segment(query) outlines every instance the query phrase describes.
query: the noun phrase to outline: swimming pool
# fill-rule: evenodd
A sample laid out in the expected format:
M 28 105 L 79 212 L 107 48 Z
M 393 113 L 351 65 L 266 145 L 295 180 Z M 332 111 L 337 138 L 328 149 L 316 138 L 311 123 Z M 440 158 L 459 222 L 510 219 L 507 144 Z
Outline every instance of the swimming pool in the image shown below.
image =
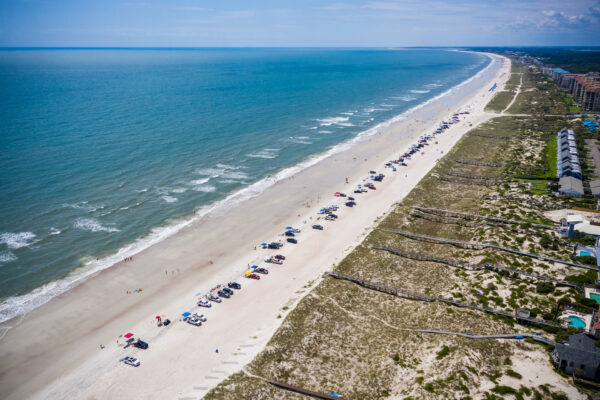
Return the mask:
M 600 294 L 596 293 L 590 293 L 589 296 L 590 299 L 595 300 L 597 304 L 600 304 Z
M 591 256 L 591 253 L 590 253 L 586 251 L 581 251 L 580 254 L 580 256 Z
M 569 316 L 570 320 L 569 327 L 580 328 L 585 328 L 586 326 L 586 322 L 582 319 L 578 317 L 574 316 Z

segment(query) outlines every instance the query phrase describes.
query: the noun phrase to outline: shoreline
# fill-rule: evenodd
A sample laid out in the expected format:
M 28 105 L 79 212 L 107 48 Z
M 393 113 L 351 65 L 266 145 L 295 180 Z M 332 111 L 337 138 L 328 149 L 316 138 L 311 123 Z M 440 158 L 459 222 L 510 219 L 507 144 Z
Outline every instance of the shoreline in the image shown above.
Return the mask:
M 270 187 L 301 172 L 327 158 L 348 150 L 381 133 L 404 120 L 411 114 L 441 99 L 476 79 L 488 70 L 493 64 L 494 59 L 484 53 L 478 53 L 490 58 L 490 62 L 482 69 L 470 77 L 441 93 L 416 105 L 411 107 L 399 114 L 359 133 L 355 136 L 343 141 L 324 151 L 311 156 L 297 164 L 283 169 L 271 176 L 267 176 L 226 196 L 225 198 L 199 208 L 190 216 L 169 225 L 154 227 L 148 235 L 136 239 L 118 249 L 115 253 L 101 259 L 90 262 L 72 271 L 62 278 L 45 284 L 23 295 L 9 297 L 0 303 L 0 341 L 10 328 L 1 325 L 8 324 L 45 304 L 54 298 L 65 293 L 105 270 L 114 267 L 126 259 L 134 256 L 158 244 L 172 236 L 198 222 L 212 213 L 219 213 L 229 206 L 237 206 L 247 200 L 259 196 Z M 471 51 L 455 50 L 459 52 L 476 53 Z M 16 308 L 17 312 L 9 313 Z
M 254 347 L 264 344 L 279 325 L 276 316 L 282 305 L 296 294 L 308 280 L 318 279 L 322 270 L 359 243 L 369 226 L 396 201 L 390 199 L 390 192 L 396 200 L 408 192 L 437 161 L 432 146 L 395 174 L 383 169 L 387 176 L 379 191 L 357 196 L 358 207 L 340 212 L 340 221 L 327 225 L 325 232 L 301 233 L 298 247 L 285 246 L 282 252 L 290 259 L 281 266 L 269 267 L 272 273 L 259 282 L 241 281 L 244 287 L 241 293 L 205 312 L 210 319 L 204 327 L 197 328 L 175 321 L 180 312 L 192 309 L 193 294 L 198 291 L 197 274 L 202 272 L 204 285 L 239 278 L 247 261 L 261 260 L 265 251 L 244 250 L 250 237 L 258 238 L 254 242 L 268 241 L 283 230 L 282 220 L 295 227 L 314 215 L 315 208 L 333 202 L 332 193 L 345 186 L 337 174 L 341 164 L 353 179 L 365 177 L 365 165 L 378 165 L 389 158 L 381 151 L 412 142 L 425 129 L 428 134 L 438 115 L 449 114 L 439 99 L 412 114 L 436 115 L 425 122 L 401 121 L 361 144 L 329 156 L 286 180 L 276 182 L 257 196 L 245 201 L 255 214 L 250 215 L 237 207 L 226 219 L 230 226 L 224 226 L 224 215 L 212 216 L 198 226 L 189 227 L 142 252 L 130 263 L 121 263 L 104 271 L 32 312 L 33 317 L 24 316 L 19 325 L 6 333 L 5 340 L 23 352 L 18 354 L 9 351 L 3 339 L 0 352 L 13 368 L 1 367 L 0 378 L 4 387 L 11 388 L 9 398 L 29 397 L 36 393 L 43 398 L 86 397 L 110 398 L 113 390 L 125 397 L 142 393 L 129 391 L 131 385 L 146 392 L 144 397 L 172 396 L 184 386 L 187 393 L 194 385 L 180 380 L 177 391 L 156 381 L 162 373 L 160 364 L 180 353 L 177 347 L 182 343 L 197 344 L 197 350 L 207 347 L 214 336 L 228 343 L 222 354 L 236 352 L 235 344 L 256 335 Z M 114 338 L 129 330 L 137 333 L 151 344 L 152 349 L 140 354 L 143 366 L 137 369 L 127 369 L 116 361 L 127 353 L 113 344 L 98 353 L 98 343 L 114 343 Z M 462 122 L 440 136 L 436 149 L 448 149 L 470 128 Z M 210 353 L 197 368 L 188 368 L 201 360 L 182 360 L 186 368 L 212 373 L 206 364 L 223 366 L 220 358 Z M 148 323 L 148 315 L 165 314 L 176 323 L 159 331 Z M 487 81 L 463 96 L 486 101 Z M 143 293 L 127 295 L 123 292 L 139 283 L 139 273 L 148 275 Z M 251 350 L 239 356 L 228 368 L 249 361 Z M 236 230 L 236 238 L 231 239 L 231 221 L 241 221 L 246 225 Z M 482 111 L 480 116 L 470 115 L 474 126 L 490 116 Z M 402 178 L 404 170 L 412 174 L 403 185 L 389 186 Z M 262 314 L 249 321 L 244 316 L 255 308 Z M 224 315 L 234 316 L 235 328 L 232 333 Z M 37 365 L 55 365 L 54 371 L 41 370 Z M 86 387 L 84 393 L 70 392 L 75 386 Z M 26 333 L 39 332 L 49 343 Z M 414 134 L 398 138 L 404 130 L 418 131 Z M 78 337 L 68 337 L 76 322 Z M 40 344 L 51 347 L 40 355 Z M 260 204 L 263 196 L 268 196 L 270 204 Z M 292 217 L 289 210 L 303 210 Z M 507 67 L 503 62 L 495 76 Z M 104 291 L 97 285 L 110 283 Z M 265 226 L 265 219 L 278 226 Z M 67 351 L 69 357 L 55 358 Z M 242 321 L 235 320 L 235 308 Z M 207 240 L 202 231 L 213 236 Z M 396 154 L 405 148 L 394 149 Z M 161 388 L 150 387 L 152 382 Z M 281 284 L 276 288 L 272 280 Z M 61 316 L 58 322 L 53 316 Z M 205 358 L 199 353 L 192 355 Z

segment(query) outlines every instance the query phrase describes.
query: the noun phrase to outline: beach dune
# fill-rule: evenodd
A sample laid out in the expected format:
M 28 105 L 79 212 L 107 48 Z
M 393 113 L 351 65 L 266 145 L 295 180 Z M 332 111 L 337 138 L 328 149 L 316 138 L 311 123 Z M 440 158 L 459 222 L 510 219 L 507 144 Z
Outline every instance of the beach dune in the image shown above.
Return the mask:
M 231 373 L 240 369 L 262 349 L 293 305 L 317 283 L 321 275 L 358 244 L 380 217 L 401 200 L 435 164 L 468 130 L 494 116 L 482 110 L 494 93 L 488 90 L 495 82 L 500 90 L 510 75 L 510 61 L 504 57 L 490 55 L 495 61 L 476 78 L 416 110 L 384 131 L 329 157 L 289 178 L 276 183 L 258 195 L 220 212 L 210 214 L 172 236 L 134 256 L 131 261 L 122 262 L 100 273 L 21 318 L 8 321 L 2 325 L 10 328 L 0 342 L 0 385 L 5 399 L 41 398 L 48 399 L 80 398 L 84 399 L 155 398 L 200 397 Z M 441 135 L 397 172 L 382 168 L 387 161 L 398 157 L 418 136 L 429 133 L 453 112 L 468 109 L 470 114 Z M 260 243 L 285 239 L 279 236 L 287 225 L 302 229 L 297 245 L 287 243 L 279 252 L 287 257 L 283 265 L 266 264 L 261 260 L 275 252 L 254 247 Z M 208 309 L 196 307 L 197 293 L 204 293 L 217 283 L 225 283 L 232 280 L 240 282 L 243 288 L 232 297 Z M 339 191 L 349 193 L 374 169 L 387 175 L 376 189 L 356 196 L 358 206 L 348 209 L 332 193 Z M 309 229 L 316 222 L 318 208 L 332 204 L 342 204 L 337 222 L 317 221 L 326 228 L 322 231 Z M 151 344 L 149 350 L 122 349 L 119 336 L 129 331 Z M 258 282 L 241 277 L 247 266 L 259 263 L 271 271 Z M 186 311 L 204 313 L 208 319 L 200 328 L 181 321 L 179 316 Z M 135 369 L 118 361 L 128 355 L 140 358 L 141 366 Z M 174 322 L 167 327 L 157 327 L 153 317 L 164 314 Z

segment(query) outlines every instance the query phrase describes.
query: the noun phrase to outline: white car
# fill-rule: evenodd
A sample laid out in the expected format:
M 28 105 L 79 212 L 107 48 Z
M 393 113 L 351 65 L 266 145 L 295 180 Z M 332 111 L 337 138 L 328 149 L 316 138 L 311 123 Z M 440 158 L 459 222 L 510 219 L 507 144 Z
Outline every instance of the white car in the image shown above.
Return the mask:
M 193 313 L 193 317 L 203 322 L 206 322 L 207 320 L 206 316 L 203 314 L 199 314 L 195 313 L 194 315 Z
M 199 306 L 209 308 L 211 307 L 211 303 L 209 301 L 205 300 L 201 300 L 197 303 L 198 305 Z
M 196 318 L 190 317 L 189 316 L 186 320 L 187 323 L 197 326 L 201 326 L 202 324 L 200 320 Z
M 137 359 L 133 357 L 129 357 L 128 355 L 128 357 L 124 357 L 122 360 L 124 363 L 131 366 L 136 367 L 140 366 L 140 361 Z
M 220 303 L 222 302 L 222 299 L 221 298 L 217 296 L 211 295 L 209 298 L 209 300 L 213 302 Z

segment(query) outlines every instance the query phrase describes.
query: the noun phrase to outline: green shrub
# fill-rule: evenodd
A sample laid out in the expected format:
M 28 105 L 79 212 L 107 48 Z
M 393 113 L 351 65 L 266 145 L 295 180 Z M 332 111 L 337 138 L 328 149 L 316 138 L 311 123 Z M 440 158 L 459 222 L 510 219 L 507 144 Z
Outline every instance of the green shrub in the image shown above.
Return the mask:
M 549 282 L 542 281 L 537 283 L 536 288 L 536 292 L 542 294 L 552 293 L 555 289 L 554 285 L 550 282 Z
M 431 383 L 427 383 L 424 387 L 426 391 L 433 393 L 434 391 L 434 385 Z
M 441 350 L 437 353 L 437 359 L 440 360 L 444 358 L 444 357 L 448 355 L 450 350 L 448 346 L 444 345 Z
M 522 375 L 519 373 L 511 369 L 509 369 L 506 371 L 506 375 L 510 376 L 517 379 L 522 379 Z
M 515 395 L 517 394 L 517 390 L 509 386 L 498 385 L 491 389 L 493 393 L 496 393 L 502 395 L 506 395 L 511 394 Z

